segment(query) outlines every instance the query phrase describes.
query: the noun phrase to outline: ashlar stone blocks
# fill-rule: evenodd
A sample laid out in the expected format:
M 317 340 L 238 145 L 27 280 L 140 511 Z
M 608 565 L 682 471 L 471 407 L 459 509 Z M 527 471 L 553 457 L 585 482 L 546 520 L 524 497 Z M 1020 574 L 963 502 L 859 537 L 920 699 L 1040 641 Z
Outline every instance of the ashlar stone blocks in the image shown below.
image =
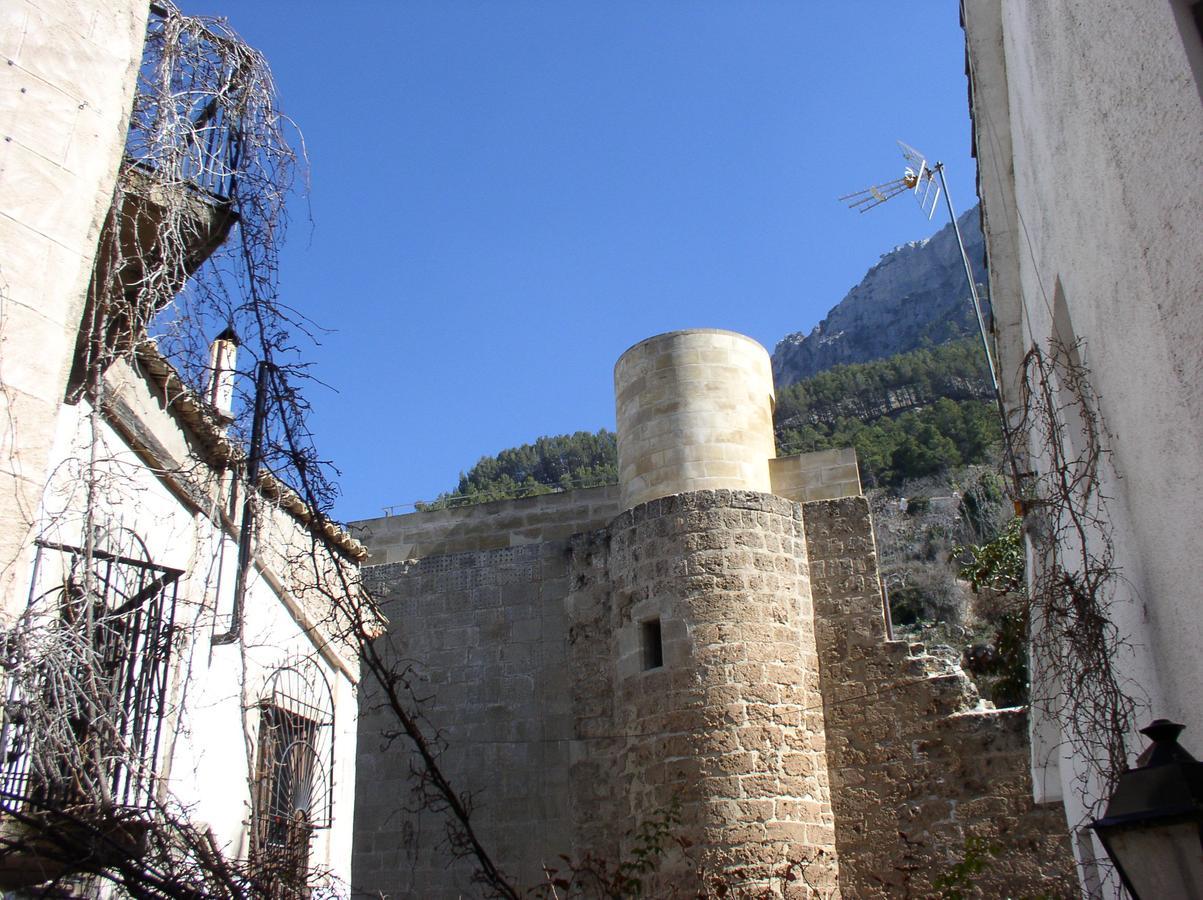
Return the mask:
M 754 340 L 732 332 L 702 329 L 667 333 L 645 340 L 626 351 L 615 366 L 619 468 L 623 509 L 663 496 L 697 490 L 728 489 L 770 492 L 769 461 L 775 454 L 772 414 L 774 392 L 770 359 L 764 348 Z

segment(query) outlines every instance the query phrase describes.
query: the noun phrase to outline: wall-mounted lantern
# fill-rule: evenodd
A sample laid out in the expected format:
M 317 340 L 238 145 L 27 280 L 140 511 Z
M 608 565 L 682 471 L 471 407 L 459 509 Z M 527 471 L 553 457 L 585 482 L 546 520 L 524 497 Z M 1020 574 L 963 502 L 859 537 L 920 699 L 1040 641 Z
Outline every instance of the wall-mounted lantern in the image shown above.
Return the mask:
M 1154 743 L 1137 759 L 1137 765 L 1122 775 L 1102 817 L 1091 825 L 1117 869 L 1129 894 L 1136 900 L 1157 900 L 1164 897 L 1185 900 L 1203 900 L 1203 765 L 1176 742 L 1184 726 L 1160 718 L 1140 731 Z

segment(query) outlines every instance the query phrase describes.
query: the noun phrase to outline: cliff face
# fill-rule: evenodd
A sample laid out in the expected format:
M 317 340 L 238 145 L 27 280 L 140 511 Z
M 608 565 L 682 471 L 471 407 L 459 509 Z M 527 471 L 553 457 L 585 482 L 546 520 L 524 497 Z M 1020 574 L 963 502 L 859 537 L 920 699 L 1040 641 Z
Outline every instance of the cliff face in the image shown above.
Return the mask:
M 913 350 L 928 342 L 936 344 L 978 332 L 953 227 L 949 224 L 927 240 L 908 243 L 888 252 L 809 334 L 798 332 L 786 336 L 777 345 L 772 356 L 774 377 L 778 387 L 784 387 L 837 365 L 870 361 Z M 977 206 L 963 213 L 958 219 L 978 284 L 985 283 L 984 246 Z

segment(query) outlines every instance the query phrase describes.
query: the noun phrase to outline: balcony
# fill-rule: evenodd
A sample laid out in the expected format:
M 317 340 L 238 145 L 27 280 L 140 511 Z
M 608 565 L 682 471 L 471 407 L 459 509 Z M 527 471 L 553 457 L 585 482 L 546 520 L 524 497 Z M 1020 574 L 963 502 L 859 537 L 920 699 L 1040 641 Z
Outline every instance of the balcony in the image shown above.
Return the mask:
M 242 50 L 224 37 L 194 26 L 163 8 L 153 7 L 116 192 L 101 233 L 68 390 L 73 401 L 116 356 L 125 355 L 146 336 L 153 320 L 182 290 L 190 277 L 223 245 L 239 218 L 236 211 L 239 181 L 244 167 L 246 86 L 238 82 L 239 65 L 230 56 Z
M 89 871 L 142 852 L 156 798 L 161 729 L 166 708 L 178 581 L 183 572 L 101 548 L 85 549 L 42 541 L 38 544 L 30 603 L 5 648 L 8 679 L 0 729 L 0 890 L 26 887 L 76 871 Z

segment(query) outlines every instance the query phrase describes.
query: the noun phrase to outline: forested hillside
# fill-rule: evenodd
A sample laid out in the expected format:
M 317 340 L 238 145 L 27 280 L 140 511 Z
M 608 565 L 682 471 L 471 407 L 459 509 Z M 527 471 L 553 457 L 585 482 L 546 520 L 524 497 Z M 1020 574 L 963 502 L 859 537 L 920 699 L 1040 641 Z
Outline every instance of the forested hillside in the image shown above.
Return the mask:
M 802 423 L 833 422 L 844 416 L 868 420 L 929 404 L 943 397 L 956 401 L 991 399 L 988 377 L 980 344 L 976 340 L 964 339 L 922 349 L 873 362 L 838 366 L 790 386 L 777 389 L 775 420 L 779 431 Z
M 418 505 L 426 509 L 546 493 L 556 490 L 612 483 L 617 481 L 616 435 L 604 428 L 594 433 L 580 431 L 573 434 L 539 438 L 533 443 L 502 451 L 494 456 L 483 457 L 467 473 L 463 473 L 455 490 L 441 495 L 432 503 Z
M 1001 431 L 982 362 L 981 348 L 971 339 L 929 348 L 870 363 L 840 366 L 780 390 L 774 418 L 779 456 L 852 445 L 857 451 L 865 486 L 897 485 L 904 480 L 929 476 L 960 466 L 988 462 L 997 451 Z

